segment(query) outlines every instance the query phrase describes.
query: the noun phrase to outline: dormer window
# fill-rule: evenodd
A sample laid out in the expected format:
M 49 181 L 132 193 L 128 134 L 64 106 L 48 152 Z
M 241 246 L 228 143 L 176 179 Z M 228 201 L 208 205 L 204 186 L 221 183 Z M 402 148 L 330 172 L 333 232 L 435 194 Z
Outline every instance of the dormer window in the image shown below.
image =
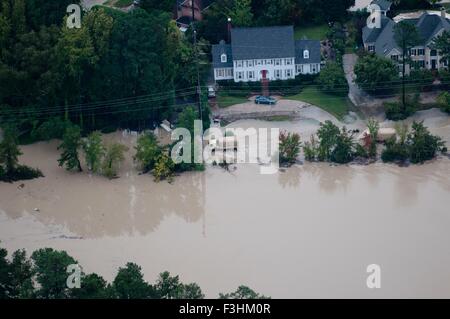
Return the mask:
M 309 51 L 308 50 L 304 50 L 303 53 L 303 58 L 305 59 L 309 59 Z
M 226 54 L 222 54 L 221 57 L 221 61 L 222 63 L 226 63 L 227 61 L 227 55 Z

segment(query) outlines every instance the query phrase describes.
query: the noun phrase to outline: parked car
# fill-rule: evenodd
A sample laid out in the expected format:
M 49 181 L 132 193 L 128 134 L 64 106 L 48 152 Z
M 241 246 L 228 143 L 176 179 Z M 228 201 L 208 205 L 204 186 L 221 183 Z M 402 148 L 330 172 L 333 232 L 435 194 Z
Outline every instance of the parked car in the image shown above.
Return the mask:
M 215 98 L 216 96 L 216 94 L 215 90 L 213 86 L 209 86 L 208 89 L 208 97 L 211 98 Z
M 264 104 L 271 105 L 275 105 L 277 101 L 275 99 L 271 97 L 261 96 L 257 96 L 255 99 L 255 103 L 258 104 Z

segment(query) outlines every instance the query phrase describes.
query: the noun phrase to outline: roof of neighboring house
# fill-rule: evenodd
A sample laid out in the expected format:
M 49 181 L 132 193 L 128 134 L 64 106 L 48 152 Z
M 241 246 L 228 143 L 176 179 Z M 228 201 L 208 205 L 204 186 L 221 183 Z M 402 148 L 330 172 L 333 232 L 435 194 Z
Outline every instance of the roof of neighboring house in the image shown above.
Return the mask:
M 321 61 L 321 46 L 320 41 L 316 40 L 299 40 L 295 41 L 296 60 L 295 64 L 299 64 L 320 63 Z M 309 59 L 304 59 L 304 54 L 302 53 L 306 50 L 310 51 L 309 52 Z
M 241 28 L 232 28 L 231 35 L 232 42 L 231 46 L 234 60 L 261 59 L 295 57 L 294 32 L 293 26 L 278 26 L 274 27 Z
M 224 68 L 233 67 L 233 61 L 231 45 L 227 44 L 223 41 L 221 41 L 220 44 L 212 46 L 212 51 L 213 67 L 216 68 Z M 227 56 L 227 61 L 228 62 L 224 63 L 221 62 L 221 58 L 222 54 L 226 54 Z
M 379 6 L 381 10 L 386 11 L 390 10 L 390 8 L 392 4 L 392 2 L 385 0 L 373 0 L 371 3 L 371 4 Z
M 394 28 L 396 24 L 392 19 L 386 17 L 382 17 L 381 28 L 375 29 L 377 28 L 371 29 L 366 26 L 363 30 L 363 40 L 365 44 L 375 43 L 375 52 L 380 55 L 385 55 L 392 51 L 395 47 L 400 53 L 401 51 L 394 38 Z M 437 15 L 429 14 L 425 12 L 417 19 L 405 19 L 403 20 L 416 26 L 420 36 L 422 45 L 426 45 L 434 39 L 441 30 L 445 30 L 450 31 L 450 23 L 447 19 Z
M 381 17 L 381 28 L 371 28 L 367 26 L 363 28 L 362 36 L 363 38 L 364 43 L 374 43 L 378 38 L 386 26 L 387 24 L 392 22 L 392 20 L 387 17 L 383 15 Z

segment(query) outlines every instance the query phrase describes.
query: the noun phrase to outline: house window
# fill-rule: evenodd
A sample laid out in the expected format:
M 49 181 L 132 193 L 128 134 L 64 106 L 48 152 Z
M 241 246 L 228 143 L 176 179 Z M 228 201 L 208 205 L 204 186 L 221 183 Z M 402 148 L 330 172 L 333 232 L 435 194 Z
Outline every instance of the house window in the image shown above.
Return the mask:
M 411 56 L 416 56 L 417 54 L 417 50 L 415 49 L 411 49 Z
M 237 79 L 240 79 L 238 80 L 243 79 L 244 75 L 244 72 L 237 72 Z
M 437 50 L 433 49 L 432 51 L 431 49 L 430 56 L 434 56 L 432 57 L 437 56 Z
M 227 55 L 226 54 L 222 54 L 221 57 L 221 61 L 222 63 L 226 63 L 227 61 Z
M 257 60 L 257 65 L 261 65 L 262 63 L 262 61 L 261 60 Z
M 417 55 L 420 56 L 424 56 L 425 54 L 425 49 L 418 49 L 417 51 Z
M 248 62 L 248 66 L 251 67 L 255 66 L 254 65 L 254 61 L 253 60 L 249 60 Z
M 304 50 L 303 54 L 303 58 L 305 59 L 309 59 L 309 51 L 308 50 Z
M 254 79 L 254 71 L 248 71 L 247 74 L 248 79 Z
M 369 45 L 368 47 L 368 51 L 371 52 L 375 52 L 375 46 L 373 45 Z
M 286 77 L 289 78 L 292 76 L 292 70 L 291 69 L 287 69 L 286 72 Z
M 394 61 L 398 61 L 399 60 L 399 56 L 397 55 L 391 55 L 391 59 Z
M 311 66 L 312 70 L 312 73 L 317 73 L 317 65 L 316 64 L 312 64 Z
M 280 79 L 281 77 L 281 70 L 277 69 L 276 71 L 275 69 L 275 77 L 276 79 Z
M 275 61 L 275 65 L 280 65 L 281 63 L 280 59 L 276 59 Z

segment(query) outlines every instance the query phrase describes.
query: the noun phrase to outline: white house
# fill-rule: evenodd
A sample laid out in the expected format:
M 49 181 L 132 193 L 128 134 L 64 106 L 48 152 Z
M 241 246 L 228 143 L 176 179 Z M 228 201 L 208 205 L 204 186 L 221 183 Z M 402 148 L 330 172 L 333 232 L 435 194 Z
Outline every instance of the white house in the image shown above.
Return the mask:
M 320 48 L 320 42 L 313 40 L 294 40 L 294 30 L 292 26 L 279 26 L 275 27 L 249 28 L 233 28 L 231 31 L 231 44 L 227 44 L 223 40 L 217 45 L 213 45 L 212 50 L 214 77 L 216 81 L 225 80 L 233 80 L 236 82 L 253 82 L 260 81 L 265 79 L 270 81 L 294 79 L 298 74 L 315 74 L 320 72 L 321 53 Z

